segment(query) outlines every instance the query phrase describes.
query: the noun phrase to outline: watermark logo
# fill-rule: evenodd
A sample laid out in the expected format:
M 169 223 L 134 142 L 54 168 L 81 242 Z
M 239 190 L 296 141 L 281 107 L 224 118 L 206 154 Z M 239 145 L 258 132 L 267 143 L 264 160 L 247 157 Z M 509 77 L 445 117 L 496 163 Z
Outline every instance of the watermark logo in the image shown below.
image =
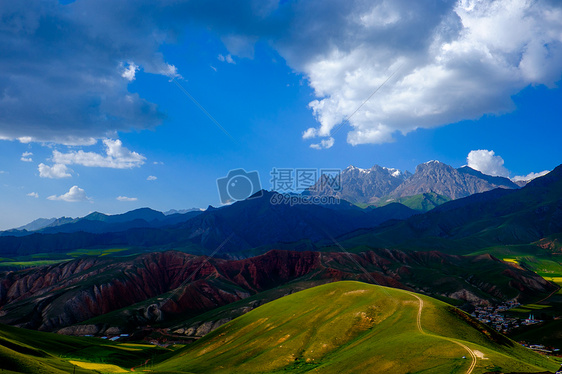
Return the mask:
M 270 181 L 272 185 L 271 191 L 276 192 L 270 199 L 271 204 L 276 205 L 282 204 L 295 205 L 317 205 L 340 204 L 339 198 L 332 195 L 321 196 L 313 193 L 327 190 L 331 193 L 341 191 L 341 169 L 288 168 L 273 168 L 270 172 L 271 177 Z M 259 175 L 257 171 L 247 172 L 243 169 L 234 169 L 229 171 L 226 177 L 216 179 L 220 199 L 222 204 L 227 204 L 253 198 L 263 197 Z
M 271 177 L 272 190 L 279 193 L 302 192 L 307 190 L 313 192 L 322 191 L 328 187 L 333 191 L 341 191 L 341 169 L 324 169 L 302 168 L 273 168 L 270 173 Z
M 263 195 L 259 176 L 257 171 L 246 172 L 244 169 L 235 169 L 229 171 L 226 177 L 217 179 L 217 186 L 220 199 L 222 204 L 229 204 L 233 202 L 254 198 L 258 198 Z
M 317 205 L 340 204 L 339 198 L 334 196 L 318 196 L 310 193 L 319 192 L 329 189 L 333 192 L 341 190 L 341 169 L 293 168 L 273 168 L 270 173 L 271 177 L 272 190 L 278 193 L 270 198 L 270 203 L 274 205 L 284 204 L 293 206 L 296 205 Z M 304 195 L 303 192 L 310 192 Z
M 270 199 L 270 203 L 273 205 L 288 205 L 292 206 L 299 205 L 325 205 L 340 204 L 340 199 L 335 196 L 318 196 L 302 195 L 286 193 L 282 194 L 278 193 L 273 195 Z

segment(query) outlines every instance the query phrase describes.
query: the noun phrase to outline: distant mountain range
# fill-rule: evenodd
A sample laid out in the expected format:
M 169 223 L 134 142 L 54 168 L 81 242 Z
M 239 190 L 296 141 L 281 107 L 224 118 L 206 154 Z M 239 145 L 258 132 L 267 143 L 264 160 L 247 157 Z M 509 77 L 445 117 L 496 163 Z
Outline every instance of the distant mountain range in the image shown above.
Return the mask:
M 0 232 L 0 236 L 23 236 L 35 233 L 42 233 L 46 234 L 59 233 L 85 232 L 94 233 L 115 232 L 124 231 L 131 228 L 147 228 L 168 226 L 187 221 L 204 211 L 196 208 L 177 211 L 178 210 L 171 210 L 164 213 L 148 208 L 140 208 L 126 213 L 113 215 L 108 215 L 98 212 L 91 213 L 84 217 L 78 218 L 63 217 L 46 219 L 42 218 L 36 220 L 26 225 L 10 230 Z
M 430 161 L 425 163 L 418 165 L 414 174 L 376 165 L 369 169 L 362 169 L 351 166 L 341 172 L 341 190 L 337 191 L 322 180 L 318 182 L 312 190 L 310 194 L 322 196 L 335 196 L 361 206 L 370 205 L 379 205 L 398 200 L 407 197 L 418 196 L 422 199 L 429 198 L 423 194 L 432 194 L 441 196 L 441 202 L 457 199 L 497 188 L 514 189 L 521 187 L 507 178 L 488 176 L 467 166 L 456 169 L 438 161 Z M 436 200 L 425 205 L 431 208 L 435 206 Z
M 310 243 L 333 236 L 338 236 L 358 229 L 374 227 L 389 220 L 401 220 L 413 216 L 417 212 L 401 204 L 396 203 L 377 208 L 363 209 L 344 201 L 333 205 L 305 205 L 271 204 L 271 200 L 277 193 L 264 191 L 261 197 L 238 202 L 220 209 L 210 208 L 203 212 L 195 211 L 180 215 L 165 216 L 161 213 L 145 208 L 133 211 L 122 215 L 108 216 L 98 213 L 94 213 L 70 223 L 53 227 L 49 227 L 33 232 L 4 232 L 0 239 L 0 253 L 6 255 L 21 255 L 39 252 L 66 252 L 74 249 L 104 246 L 117 246 L 190 250 L 196 253 L 204 253 L 227 243 L 223 253 L 238 257 L 243 252 L 259 247 L 302 241 Z
M 95 212 L 85 217 L 69 221 L 65 218 L 57 220 L 36 231 L 8 231 L 0 233 L 0 254 L 10 256 L 28 255 L 35 253 L 65 253 L 76 249 L 107 247 L 133 247 L 148 250 L 176 249 L 199 254 L 214 250 L 223 245 L 222 256 L 233 258 L 247 257 L 277 248 L 313 250 L 320 246 L 331 245 L 335 237 L 343 237 L 353 245 L 358 243 L 372 247 L 389 247 L 435 249 L 436 242 L 432 239 L 418 240 L 437 236 L 448 251 L 454 248 L 459 253 L 491 243 L 528 243 L 558 232 L 561 220 L 555 206 L 562 197 L 557 183 L 559 168 L 519 189 L 505 178 L 487 176 L 467 167 L 456 169 L 442 163 L 435 161 L 419 165 L 415 174 L 409 175 L 390 169 L 375 167 L 366 172 L 351 167 L 342 173 L 342 186 L 349 179 L 362 188 L 342 190 L 341 194 L 352 195 L 364 190 L 374 194 L 382 188 L 384 177 L 390 180 L 383 192 L 387 197 L 379 199 L 379 207 L 361 208 L 344 200 L 332 205 L 288 204 L 270 204 L 276 193 L 263 191 L 263 197 L 245 200 L 218 209 L 210 207 L 205 211 L 195 210 L 183 214 L 175 213 L 169 215 L 145 208 L 118 215 L 107 215 Z M 529 220 L 529 211 L 545 204 L 539 198 L 544 192 L 534 192 L 544 181 L 552 181 L 545 187 L 552 196 L 552 207 L 541 209 L 535 220 Z M 445 202 L 450 198 L 457 198 L 466 195 L 470 197 Z M 418 213 L 431 208 L 435 208 L 422 216 Z M 521 222 L 514 223 L 514 217 L 521 217 Z M 484 193 L 475 193 L 493 188 L 498 188 Z M 497 236 L 490 236 L 490 232 L 498 232 Z M 412 209 L 402 204 L 408 204 L 417 209 Z
M 414 174 L 376 165 L 369 169 L 362 169 L 351 166 L 342 171 L 340 177 L 341 190 L 336 191 L 329 185 L 324 185 L 320 179 L 316 186 L 317 191 L 308 191 L 309 194 L 320 196 L 335 196 L 363 208 L 370 205 L 380 206 L 396 202 L 418 211 L 427 211 L 447 201 L 498 188 L 515 189 L 520 187 L 506 178 L 489 176 L 466 166 L 457 169 L 437 161 L 432 161 L 418 165 Z M 204 211 L 198 208 L 160 212 L 145 207 L 124 214 L 110 215 L 94 212 L 84 217 L 76 218 L 65 217 L 55 218 L 40 218 L 26 225 L 0 233 L 0 236 L 19 236 L 28 235 L 33 232 L 48 233 L 67 233 L 83 231 L 92 233 L 117 232 L 133 228 L 149 228 L 162 227 L 184 222 Z

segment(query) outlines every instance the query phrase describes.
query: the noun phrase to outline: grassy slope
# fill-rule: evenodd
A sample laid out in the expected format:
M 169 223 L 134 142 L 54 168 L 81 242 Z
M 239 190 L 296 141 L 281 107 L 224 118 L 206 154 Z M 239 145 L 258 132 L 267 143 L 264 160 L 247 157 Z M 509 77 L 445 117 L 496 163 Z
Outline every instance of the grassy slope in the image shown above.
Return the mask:
M 4 325 L 0 325 L 0 369 L 21 373 L 72 373 L 75 366 L 68 361 L 77 361 L 101 364 L 106 363 L 116 365 L 128 370 L 132 367 L 140 364 L 157 354 L 165 354 L 165 350 L 155 347 L 132 348 L 127 346 L 94 338 L 80 338 L 22 329 Z M 76 367 L 76 373 L 94 373 L 99 372 Z
M 382 198 L 379 202 L 378 206 L 383 206 L 390 203 L 399 203 L 404 205 L 412 209 L 422 212 L 426 212 L 446 202 L 452 200 L 446 196 L 433 193 L 425 193 L 422 194 L 406 197 L 396 199 L 392 199 Z
M 264 305 L 234 320 L 182 350 L 174 357 L 156 367 L 157 372 L 195 373 L 264 372 L 305 372 L 310 371 L 326 373 L 359 372 L 409 373 L 465 373 L 470 363 L 467 351 L 457 345 L 434 334 L 463 340 L 471 349 L 481 351 L 489 359 L 479 360 L 474 374 L 494 370 L 538 372 L 545 369 L 556 370 L 556 364 L 523 348 L 504 337 L 493 332 L 442 302 L 423 296 L 424 304 L 421 322 L 426 335 L 419 332 L 415 326 L 419 303 L 413 295 L 403 291 L 355 282 L 338 282 L 305 290 Z

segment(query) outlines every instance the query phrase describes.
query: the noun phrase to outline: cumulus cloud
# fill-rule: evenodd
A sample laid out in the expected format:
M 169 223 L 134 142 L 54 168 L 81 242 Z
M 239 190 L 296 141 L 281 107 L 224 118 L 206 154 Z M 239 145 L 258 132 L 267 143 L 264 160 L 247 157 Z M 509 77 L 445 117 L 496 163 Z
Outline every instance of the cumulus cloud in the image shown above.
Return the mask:
M 136 201 L 139 199 L 135 197 L 118 196 L 116 199 L 119 201 L 127 202 L 131 202 Z
M 121 76 L 129 81 L 133 81 L 135 79 L 136 71 L 139 70 L 139 66 L 133 63 L 129 63 L 126 67 L 123 63 L 122 66 L 124 69 L 122 72 Z
M 32 193 L 28 193 L 27 196 L 37 198 L 39 197 L 38 193 L 34 192 L 30 192 Z
M 233 59 L 231 55 L 232 54 L 226 54 L 228 55 L 224 56 L 221 54 L 219 54 L 217 58 L 218 58 L 218 60 L 222 62 L 226 62 L 230 64 L 236 64 L 236 63 Z
M 48 178 L 53 179 L 68 178 L 72 175 L 68 172 L 69 170 L 66 165 L 62 164 L 57 164 L 50 166 L 41 163 L 38 165 L 38 169 L 41 178 Z
M 105 146 L 105 155 L 93 152 L 85 152 L 82 150 L 76 151 L 72 151 L 68 153 L 62 153 L 56 150 L 53 151 L 52 160 L 57 164 L 68 165 L 75 164 L 90 167 L 98 167 L 122 169 L 129 169 L 143 165 L 146 159 L 144 156 L 136 152 L 131 151 L 123 146 L 121 140 L 104 139 L 103 143 Z
M 322 149 L 327 149 L 331 148 L 334 144 L 334 138 L 330 137 L 331 138 L 321 140 L 321 142 L 319 143 L 311 144 L 310 147 L 311 148 L 319 150 Z
M 525 176 L 516 176 L 510 179 L 514 182 L 528 182 L 539 177 L 541 177 L 549 173 L 551 171 L 546 170 L 538 173 L 532 172 Z
M 55 195 L 50 196 L 46 199 L 50 200 L 57 201 L 75 202 L 92 201 L 92 199 L 86 195 L 85 190 L 76 186 L 72 186 L 68 192 L 59 196 Z
M 21 157 L 21 161 L 28 162 L 33 162 L 33 159 L 30 157 L 34 155 L 33 154 L 32 152 L 24 152 Z
M 476 119 L 486 113 L 499 113 L 512 110 L 514 106 L 511 96 L 530 84 L 553 86 L 562 74 L 562 4 L 550 1 L 503 0 L 489 1 L 464 0 L 434 3 L 403 1 L 380 1 L 367 2 L 328 2 L 334 10 L 339 9 L 341 16 L 322 14 L 308 26 L 303 23 L 303 39 L 311 33 L 312 29 L 326 31 L 326 41 L 307 53 L 290 42 L 280 48 L 289 61 L 305 72 L 318 99 L 311 102 L 310 107 L 321 126 L 304 133 L 305 138 L 316 136 L 329 137 L 336 126 L 357 109 L 369 95 L 382 85 L 379 91 L 349 121 L 351 128 L 346 139 L 351 145 L 390 142 L 396 132 L 406 134 L 418 128 L 431 128 L 468 119 Z M 392 74 L 396 75 L 383 85 Z M 331 33 L 327 27 L 335 28 Z
M 467 158 L 467 162 L 468 166 L 483 173 L 489 175 L 494 176 L 509 177 L 509 172 L 504 166 L 504 161 L 502 157 L 498 155 L 495 155 L 495 151 L 485 150 L 473 150 L 468 154 Z
M 157 177 L 152 175 L 151 175 L 147 177 L 147 181 L 152 181 L 157 180 Z

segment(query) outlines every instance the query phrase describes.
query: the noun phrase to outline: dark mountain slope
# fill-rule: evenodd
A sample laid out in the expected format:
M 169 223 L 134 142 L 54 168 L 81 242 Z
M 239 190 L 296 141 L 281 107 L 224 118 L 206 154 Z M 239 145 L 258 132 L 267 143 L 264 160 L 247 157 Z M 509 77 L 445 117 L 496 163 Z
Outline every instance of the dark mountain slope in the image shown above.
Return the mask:
M 457 169 L 460 173 L 468 174 L 474 176 L 478 178 L 486 181 L 495 188 L 499 188 L 518 189 L 520 186 L 509 179 L 504 177 L 486 175 L 481 172 L 471 168 L 467 166 L 462 167 Z
M 65 252 L 75 249 L 102 246 L 129 246 L 164 249 L 188 248 L 214 250 L 228 239 L 228 253 L 238 257 L 237 253 L 257 247 L 283 242 L 293 242 L 306 239 L 313 241 L 344 234 L 360 228 L 371 228 L 391 219 L 405 219 L 418 212 L 399 204 L 390 204 L 380 208 L 364 210 L 343 201 L 339 204 L 325 206 L 306 204 L 291 205 L 283 203 L 273 205 L 270 200 L 281 195 L 265 191 L 262 197 L 239 202 L 220 209 L 209 209 L 204 212 L 193 212 L 180 216 L 196 215 L 186 221 L 163 227 L 157 227 L 142 220 L 111 224 L 100 221 L 83 220 L 71 225 L 72 232 L 80 225 L 87 225 L 91 231 L 102 230 L 102 233 L 77 232 L 50 234 L 36 234 L 20 237 L 0 237 L 0 253 L 9 256 L 44 252 Z M 170 222 L 178 217 L 172 215 L 157 223 Z M 115 233 L 121 228 L 126 229 L 129 224 L 137 227 Z

